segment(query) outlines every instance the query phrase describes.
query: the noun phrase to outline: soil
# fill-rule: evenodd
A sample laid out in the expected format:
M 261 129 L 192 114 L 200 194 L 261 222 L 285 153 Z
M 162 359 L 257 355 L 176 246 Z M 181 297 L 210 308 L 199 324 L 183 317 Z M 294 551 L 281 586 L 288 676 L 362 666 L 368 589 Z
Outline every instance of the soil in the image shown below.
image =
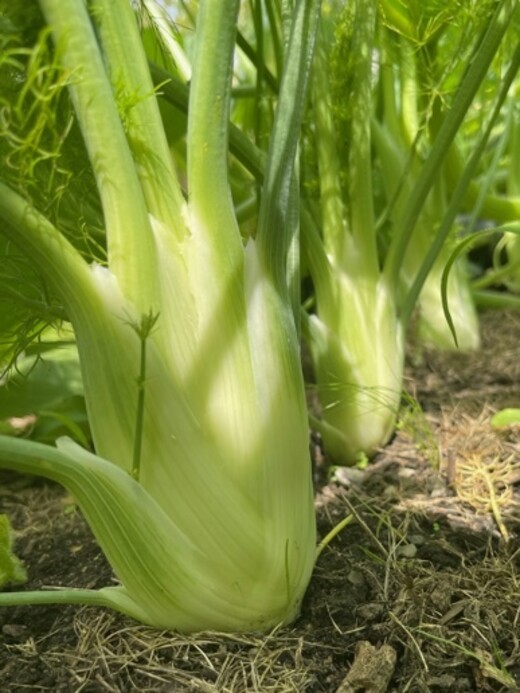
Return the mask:
M 494 312 L 482 316 L 483 347 L 474 354 L 446 353 L 411 348 L 407 372 L 407 390 L 398 430 L 392 442 L 364 469 L 334 469 L 329 465 L 317 437 L 313 436 L 318 527 L 321 538 L 347 516 L 351 520 L 326 546 L 320 556 L 299 619 L 292 625 L 268 634 L 233 635 L 208 632 L 189 637 L 152 630 L 106 609 L 54 606 L 11 607 L 0 610 L 0 691 L 118 692 L 143 691 L 225 693 L 339 693 L 520 691 L 520 426 L 496 429 L 489 424 L 492 413 L 506 406 L 520 406 L 520 315 Z M 30 579 L 22 589 L 37 589 L 48 586 L 103 587 L 114 578 L 72 498 L 60 486 L 10 473 L 0 480 L 0 512 L 8 513 L 16 536 L 16 552 L 24 561 Z

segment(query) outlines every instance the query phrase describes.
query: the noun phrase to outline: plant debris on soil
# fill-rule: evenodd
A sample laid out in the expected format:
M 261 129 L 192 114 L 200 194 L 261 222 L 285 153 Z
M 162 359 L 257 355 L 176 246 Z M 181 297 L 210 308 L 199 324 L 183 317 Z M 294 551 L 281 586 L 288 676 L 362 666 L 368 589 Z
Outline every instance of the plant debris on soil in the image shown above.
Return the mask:
M 489 419 L 497 409 L 520 405 L 520 316 L 507 311 L 482 314 L 482 348 L 474 354 L 448 353 L 413 348 L 408 359 L 407 392 L 398 430 L 392 442 L 364 469 L 331 468 L 317 438 L 313 437 L 318 527 L 320 539 L 347 516 L 350 520 L 321 552 L 299 619 L 293 624 L 266 634 L 225 634 L 206 632 L 191 636 L 153 630 L 109 610 L 68 606 L 27 606 L 0 609 L 0 691 L 114 692 L 141 691 L 227 693 L 348 693 L 492 691 L 520 692 L 520 426 L 494 430 Z M 0 512 L 8 514 L 15 532 L 15 550 L 24 563 L 30 578 L 21 590 L 67 586 L 98 588 L 114 582 L 113 575 L 72 498 L 56 484 L 14 474 L 3 474 L 0 487 Z

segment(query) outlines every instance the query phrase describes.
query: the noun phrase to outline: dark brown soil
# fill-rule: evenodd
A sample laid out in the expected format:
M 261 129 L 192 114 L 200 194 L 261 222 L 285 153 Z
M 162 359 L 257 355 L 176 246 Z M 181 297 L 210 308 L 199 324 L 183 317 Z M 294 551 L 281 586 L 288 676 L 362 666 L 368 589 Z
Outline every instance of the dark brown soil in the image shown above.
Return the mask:
M 337 693 L 520 691 L 520 429 L 494 430 L 488 422 L 493 411 L 504 406 L 520 406 L 520 315 L 491 313 L 483 318 L 483 348 L 474 355 L 413 351 L 406 382 L 411 399 L 405 404 L 397 436 L 366 470 L 329 470 L 314 440 L 317 484 L 316 502 L 320 537 L 350 514 L 353 520 L 329 543 L 320 556 L 299 620 L 291 626 L 269 634 L 230 635 L 203 633 L 189 637 L 154 631 L 115 613 L 93 608 L 39 606 L 0 609 L 0 691 L 107 691 Z M 8 514 L 16 533 L 16 551 L 25 563 L 30 578 L 24 590 L 50 586 L 101 587 L 111 582 L 113 576 L 72 498 L 56 485 L 12 474 L 0 478 L 0 511 Z

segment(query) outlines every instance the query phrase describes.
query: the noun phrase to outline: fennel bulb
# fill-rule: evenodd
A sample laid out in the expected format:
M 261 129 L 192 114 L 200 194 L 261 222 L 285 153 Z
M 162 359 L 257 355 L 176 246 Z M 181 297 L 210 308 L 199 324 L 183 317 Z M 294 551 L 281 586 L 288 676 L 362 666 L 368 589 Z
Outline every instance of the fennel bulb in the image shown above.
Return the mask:
M 328 451 L 336 464 L 350 465 L 365 456 L 371 457 L 388 442 L 394 430 L 400 404 L 404 363 L 404 334 L 389 293 L 383 279 L 366 292 L 343 275 L 335 288 L 334 310 L 318 309 L 317 314 L 309 316 L 307 329 L 316 372 L 317 387 L 322 407 L 321 420 L 313 422 L 321 433 Z
M 296 328 L 284 271 L 288 240 L 280 231 L 291 208 L 282 191 L 293 178 L 294 160 L 319 3 L 295 3 L 280 95 L 292 108 L 279 107 L 268 161 L 261 219 L 256 237 L 244 246 L 234 212 L 227 175 L 227 135 L 238 0 L 201 1 L 198 15 L 187 136 L 187 200 L 174 170 L 131 3 L 126 0 L 95 0 L 90 16 L 82 0 L 40 0 L 40 7 L 53 37 L 60 68 L 70 76 L 68 87 L 99 193 L 106 233 L 107 267 L 84 257 L 60 229 L 20 191 L 0 182 L 0 214 L 5 235 L 28 254 L 62 302 L 75 333 L 95 454 L 64 438 L 55 447 L 0 437 L 0 466 L 56 479 L 74 494 L 121 584 L 99 590 L 62 590 L 0 594 L 0 605 L 27 603 L 83 603 L 109 606 L 152 626 L 189 632 L 203 629 L 264 630 L 295 618 L 315 561 L 315 523 L 308 446 L 308 426 Z

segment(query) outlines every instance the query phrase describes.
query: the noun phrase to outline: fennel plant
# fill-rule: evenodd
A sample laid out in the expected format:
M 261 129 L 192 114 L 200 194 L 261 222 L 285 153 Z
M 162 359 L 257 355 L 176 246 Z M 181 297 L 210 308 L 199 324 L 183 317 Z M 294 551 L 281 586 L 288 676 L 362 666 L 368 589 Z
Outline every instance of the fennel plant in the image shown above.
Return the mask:
M 53 77 L 46 89 L 36 83 L 32 92 L 35 113 L 47 113 L 44 128 L 60 115 L 47 105 L 54 94 L 74 105 L 70 131 L 77 129 L 88 157 L 80 158 L 59 193 L 57 212 L 39 188 L 36 164 L 25 168 L 20 182 L 12 175 L 0 183 L 0 231 L 38 272 L 75 332 L 95 453 L 63 437 L 55 447 L 0 436 L 0 466 L 57 480 L 73 493 L 121 584 L 96 590 L 67 589 L 1 593 L 0 606 L 30 603 L 77 603 L 109 606 L 150 625 L 183 631 L 267 629 L 296 617 L 315 561 L 315 527 L 308 447 L 308 428 L 297 333 L 287 274 L 287 254 L 295 221 L 295 156 L 318 15 L 318 1 L 295 1 L 283 58 L 283 71 L 270 140 L 255 236 L 244 243 L 239 231 L 228 180 L 228 123 L 239 0 L 201 0 L 197 16 L 190 88 L 184 192 L 175 169 L 132 4 L 127 0 L 95 0 L 87 7 L 82 0 L 38 0 L 44 21 L 30 48 L 11 52 L 12 67 L 24 78 L 33 71 L 43 75 L 52 60 Z M 53 154 L 56 177 L 75 156 L 63 159 L 70 139 L 63 130 Z M 74 207 L 96 232 L 87 240 L 74 219 Z M 85 174 L 94 190 L 85 199 L 74 186 Z M 11 160 L 16 158 L 18 137 L 12 132 Z M 46 59 L 34 62 L 41 45 Z
M 396 42 L 414 30 L 414 22 L 429 13 L 422 3 L 367 0 L 354 0 L 344 7 L 338 2 L 324 3 L 312 83 L 313 131 L 316 143 L 317 194 L 309 194 L 308 214 L 303 215 L 302 232 L 304 254 L 315 289 L 315 303 L 304 317 L 303 330 L 314 360 L 317 387 L 322 406 L 322 417 L 312 422 L 320 430 L 329 454 L 339 464 L 354 464 L 359 457 L 372 456 L 392 436 L 403 390 L 404 340 L 427 276 L 434 271 L 440 303 L 440 267 L 434 264 L 446 252 L 445 243 L 468 186 L 448 196 L 445 212 L 433 232 L 425 232 L 425 205 L 435 205 L 434 189 L 464 119 L 518 7 L 516 1 L 506 0 L 490 4 L 461 71 L 448 107 L 435 121 L 428 144 L 406 163 L 398 146 L 389 137 L 394 126 L 386 123 L 395 104 L 395 94 L 385 100 L 383 124 L 377 122 L 377 89 L 388 90 L 388 69 L 380 66 L 386 58 L 377 42 L 378 28 L 383 18 L 396 33 Z M 386 179 L 387 202 L 380 206 L 381 186 L 374 173 L 373 148 L 381 158 L 381 178 Z M 399 104 L 404 112 L 409 106 L 404 85 Z M 384 235 L 380 230 L 384 223 L 389 227 Z M 399 134 L 406 143 L 406 131 Z

